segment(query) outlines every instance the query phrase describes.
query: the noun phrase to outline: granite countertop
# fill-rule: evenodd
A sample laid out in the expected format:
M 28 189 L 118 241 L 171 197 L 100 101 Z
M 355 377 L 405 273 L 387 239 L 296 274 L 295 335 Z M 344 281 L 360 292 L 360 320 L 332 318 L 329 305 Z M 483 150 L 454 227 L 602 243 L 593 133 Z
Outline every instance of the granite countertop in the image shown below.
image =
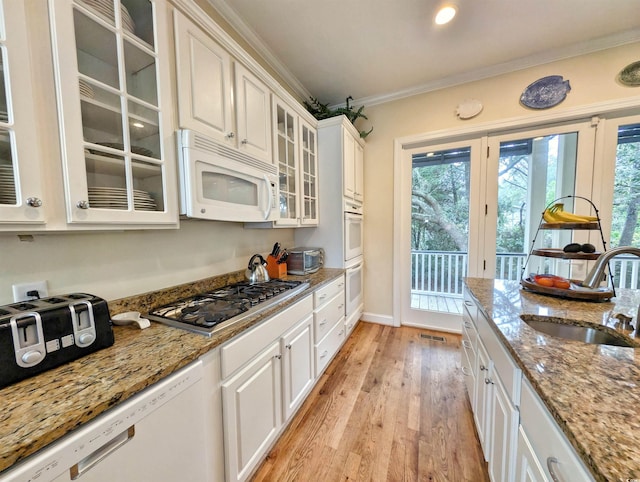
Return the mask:
M 533 386 L 596 480 L 622 481 L 640 479 L 640 458 L 637 453 L 640 446 L 640 349 L 582 343 L 549 336 L 535 330 L 520 319 L 521 314 L 543 315 L 598 324 L 610 324 L 609 315 L 614 306 L 611 302 L 599 303 L 569 300 L 536 294 L 522 290 L 517 282 L 474 278 L 466 278 L 465 283 L 490 320 L 495 331 Z
M 59 367 L 1 389 L 2 409 L 0 415 L 0 471 L 4 470 L 123 401 L 195 360 L 202 355 L 310 294 L 318 288 L 343 274 L 345 270 L 325 268 L 309 276 L 288 276 L 283 279 L 310 281 L 308 289 L 286 301 L 208 337 L 153 322 L 149 328 L 142 330 L 129 326 L 114 326 L 115 341 L 114 345 Z M 133 310 L 145 313 L 154 308 L 181 298 L 243 279 L 244 270 L 142 295 L 108 302 L 111 315 Z

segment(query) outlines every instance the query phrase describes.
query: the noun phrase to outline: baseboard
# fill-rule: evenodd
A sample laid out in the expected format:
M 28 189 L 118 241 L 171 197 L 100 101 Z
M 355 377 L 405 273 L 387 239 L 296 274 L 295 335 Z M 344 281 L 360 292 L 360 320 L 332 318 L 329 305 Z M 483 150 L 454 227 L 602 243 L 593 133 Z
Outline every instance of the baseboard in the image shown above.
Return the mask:
M 360 319 L 363 321 L 375 323 L 383 325 L 394 326 L 400 326 L 395 323 L 393 317 L 388 315 L 382 315 L 373 313 L 363 312 Z

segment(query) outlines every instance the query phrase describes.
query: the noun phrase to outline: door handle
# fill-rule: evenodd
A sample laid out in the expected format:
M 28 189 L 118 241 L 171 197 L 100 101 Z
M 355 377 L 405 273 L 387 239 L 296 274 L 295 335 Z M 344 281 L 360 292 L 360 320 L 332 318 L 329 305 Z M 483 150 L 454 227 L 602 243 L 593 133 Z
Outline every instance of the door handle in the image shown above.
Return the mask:
M 266 174 L 264 175 L 264 179 L 266 186 L 267 198 L 267 208 L 264 214 L 264 219 L 267 220 L 272 206 L 272 195 L 271 184 Z

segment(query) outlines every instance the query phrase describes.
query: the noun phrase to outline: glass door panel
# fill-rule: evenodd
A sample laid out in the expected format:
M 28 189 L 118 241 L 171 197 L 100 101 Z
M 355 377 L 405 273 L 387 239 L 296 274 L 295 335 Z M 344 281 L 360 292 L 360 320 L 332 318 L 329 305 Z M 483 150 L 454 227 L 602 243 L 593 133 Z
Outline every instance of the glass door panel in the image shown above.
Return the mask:
M 155 58 L 151 55 L 135 45 L 128 41 L 124 41 L 124 48 L 125 70 L 126 76 L 127 92 L 131 95 L 154 106 L 158 106 L 157 93 L 157 80 Z
M 296 118 L 282 105 L 276 102 L 276 121 L 277 125 L 276 134 L 277 155 L 276 155 L 279 174 L 280 206 L 280 219 L 277 221 L 283 224 L 293 224 L 297 222 L 297 202 L 298 202 L 296 158 Z
M 12 151 L 10 133 L 4 129 L 0 129 L 0 204 L 7 205 L 16 205 L 16 186 L 13 161 L 12 160 Z
M 318 219 L 317 206 L 317 189 L 316 185 L 317 181 L 316 166 L 317 161 L 316 154 L 316 139 L 315 132 L 305 124 L 301 124 L 302 126 L 301 130 L 302 144 L 301 148 L 302 156 L 302 179 L 303 191 L 302 196 L 303 222 L 312 223 Z
M 138 211 L 164 211 L 163 175 L 162 168 L 163 167 L 154 163 L 140 160 L 132 160 L 133 186 L 133 191 L 134 209 Z
M 573 132 L 505 141 L 500 143 L 498 178 L 498 190 L 496 244 L 496 279 L 519 280 L 533 239 L 536 234 L 542 213 L 547 205 L 556 199 L 565 196 L 573 196 L 575 192 L 577 133 Z M 567 261 L 557 259 L 536 257 L 529 260 L 529 271 L 537 273 L 551 273 L 567 276 L 569 266 Z M 571 230 L 539 231 L 535 247 L 564 246 L 571 242 Z M 564 210 L 573 211 L 573 199 L 564 199 Z
M 622 124 L 617 129 L 617 140 L 615 148 L 615 167 L 613 171 L 613 184 L 610 237 L 610 248 L 625 246 L 640 247 L 640 122 L 632 124 Z M 609 264 L 613 275 L 613 283 L 620 295 L 624 295 L 626 289 L 640 290 L 640 258 L 630 255 L 619 255 L 612 259 Z
M 74 24 L 76 40 L 76 51 L 78 67 L 78 72 L 116 89 L 120 88 L 118 64 L 117 41 L 115 32 L 78 10 L 74 8 Z

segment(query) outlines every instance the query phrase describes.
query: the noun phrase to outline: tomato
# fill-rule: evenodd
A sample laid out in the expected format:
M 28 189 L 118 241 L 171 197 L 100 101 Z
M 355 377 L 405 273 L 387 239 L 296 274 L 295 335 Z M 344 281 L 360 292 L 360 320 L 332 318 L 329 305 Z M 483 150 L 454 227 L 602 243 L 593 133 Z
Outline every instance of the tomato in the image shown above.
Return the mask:
M 552 287 L 554 286 L 554 281 L 551 277 L 546 277 L 536 276 L 534 279 L 535 282 L 541 286 Z
M 562 289 L 569 289 L 570 287 L 571 286 L 569 281 L 565 279 L 557 279 L 555 280 L 554 281 L 554 287 Z

